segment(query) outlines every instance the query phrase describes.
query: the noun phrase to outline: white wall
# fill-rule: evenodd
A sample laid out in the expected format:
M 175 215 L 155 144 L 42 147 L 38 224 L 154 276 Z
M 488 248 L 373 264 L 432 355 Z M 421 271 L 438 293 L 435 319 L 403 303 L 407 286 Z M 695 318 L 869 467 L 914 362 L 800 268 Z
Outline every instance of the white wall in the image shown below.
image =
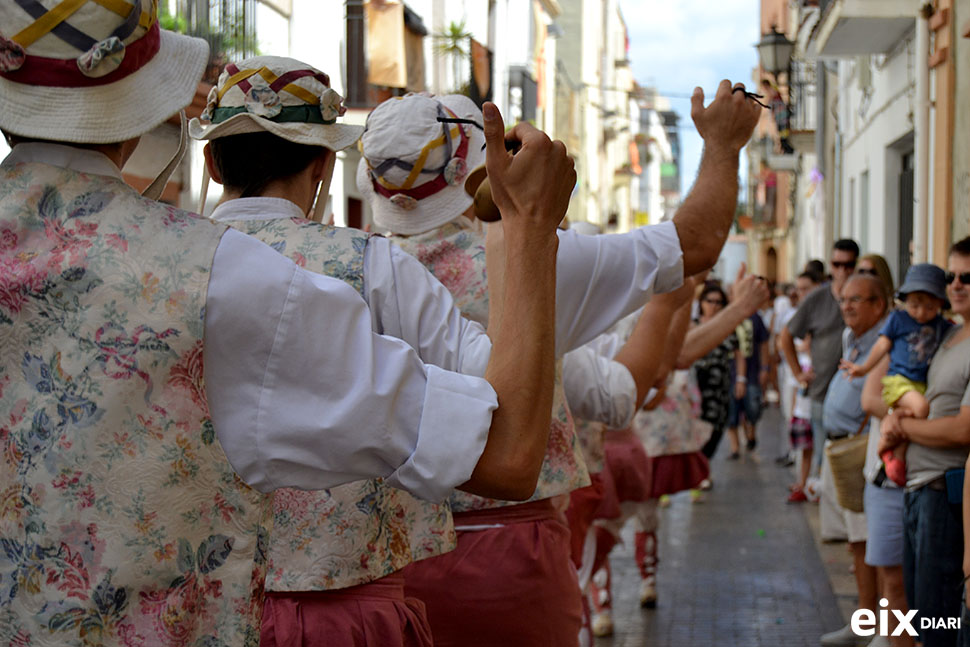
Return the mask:
M 839 62 L 839 85 L 838 122 L 842 137 L 842 163 L 840 176 L 841 198 L 836 207 L 840 217 L 840 229 L 834 233 L 840 237 L 853 237 L 864 251 L 883 254 L 893 267 L 898 262 L 898 164 L 894 159 L 898 155 L 891 145 L 913 132 L 915 78 L 913 42 L 912 37 L 888 56 L 872 57 L 870 61 L 871 85 L 869 96 L 859 86 L 859 77 L 865 77 L 865 59 Z M 868 173 L 868 218 L 863 223 L 865 177 Z

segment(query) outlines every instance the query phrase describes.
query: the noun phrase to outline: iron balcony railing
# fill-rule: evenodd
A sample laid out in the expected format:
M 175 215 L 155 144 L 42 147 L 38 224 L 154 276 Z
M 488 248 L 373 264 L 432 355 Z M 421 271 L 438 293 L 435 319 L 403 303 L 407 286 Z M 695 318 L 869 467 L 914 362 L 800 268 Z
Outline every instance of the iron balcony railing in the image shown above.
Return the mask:
M 795 132 L 815 131 L 817 122 L 816 67 L 815 62 L 797 61 L 792 61 L 790 73 L 789 98 L 790 124 L 790 131 Z

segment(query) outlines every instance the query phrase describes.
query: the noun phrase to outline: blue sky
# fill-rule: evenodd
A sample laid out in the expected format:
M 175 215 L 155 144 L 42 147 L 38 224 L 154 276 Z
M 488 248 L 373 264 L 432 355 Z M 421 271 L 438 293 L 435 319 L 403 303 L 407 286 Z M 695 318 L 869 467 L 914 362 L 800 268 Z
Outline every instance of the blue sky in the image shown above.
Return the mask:
M 683 155 L 681 163 L 682 189 L 685 194 L 693 182 L 702 150 L 702 142 L 690 119 L 690 94 L 695 86 L 703 87 L 705 95 L 705 104 L 709 103 L 721 79 L 744 82 L 750 88 L 753 68 L 757 65 L 757 54 L 753 46 L 760 38 L 760 0 L 618 0 L 630 37 L 630 57 L 635 77 L 640 84 L 654 86 L 663 93 L 669 93 L 672 107 L 681 117 L 681 138 Z

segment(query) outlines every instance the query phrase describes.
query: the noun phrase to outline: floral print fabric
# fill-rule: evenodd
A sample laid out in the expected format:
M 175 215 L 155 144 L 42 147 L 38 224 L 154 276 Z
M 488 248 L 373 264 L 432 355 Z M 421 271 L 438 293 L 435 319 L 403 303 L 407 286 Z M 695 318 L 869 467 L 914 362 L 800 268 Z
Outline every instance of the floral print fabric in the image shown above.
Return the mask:
M 607 428 L 603 423 L 595 422 L 574 418 L 574 423 L 586 466 L 590 473 L 598 473 L 603 471 L 605 463 L 604 434 Z
M 460 217 L 443 226 L 415 236 L 390 236 L 391 240 L 424 264 L 451 293 L 462 314 L 485 325 L 488 317 L 488 296 L 485 266 L 485 239 L 466 218 Z M 562 362 L 558 361 L 556 366 L 553 407 L 549 440 L 536 491 L 529 501 L 545 499 L 589 485 L 589 475 L 562 388 Z M 515 503 L 494 500 L 456 491 L 449 501 L 454 512 L 494 508 Z
M 400 569 L 415 560 L 438 555 L 454 548 L 456 539 L 449 508 L 428 504 L 377 479 L 354 482 L 327 490 L 314 492 L 289 489 L 278 490 L 273 497 L 274 529 L 269 540 L 267 590 L 276 592 L 333 590 L 345 588 L 376 580 Z M 364 283 L 364 256 L 368 235 L 360 231 L 323 225 L 305 219 L 281 218 L 272 219 L 226 221 L 230 226 L 261 240 L 306 269 L 342 280 L 362 294 Z
M 633 427 L 634 432 L 641 440 L 648 455 L 654 457 L 682 454 L 699 451 L 711 436 L 712 427 L 710 423 L 698 419 L 701 409 L 701 397 L 698 387 L 689 371 L 675 371 L 668 379 L 664 398 L 656 408 L 650 411 L 640 410 L 634 418 Z
M 261 614 L 269 500 L 237 479 L 215 435 L 209 416 L 203 378 L 203 316 L 211 259 L 225 228 L 141 197 L 118 179 L 79 173 L 42 164 L 21 164 L 0 168 L 0 462 L 0 643 L 15 645 L 123 645 L 127 647 L 210 645 L 257 645 Z
M 731 365 L 734 360 L 734 353 L 738 346 L 737 336 L 733 333 L 704 357 L 694 363 L 693 367 L 702 398 L 701 419 L 711 424 L 715 431 L 723 429 L 727 421 L 728 409 L 732 395 Z

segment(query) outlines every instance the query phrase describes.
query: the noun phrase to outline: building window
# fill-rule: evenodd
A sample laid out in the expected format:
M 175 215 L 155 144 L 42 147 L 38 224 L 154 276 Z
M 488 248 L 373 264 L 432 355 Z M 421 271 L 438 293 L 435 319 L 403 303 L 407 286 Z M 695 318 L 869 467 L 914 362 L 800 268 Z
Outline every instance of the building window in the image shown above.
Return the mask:
M 424 57 L 422 40 L 428 33 L 420 16 L 405 5 L 394 3 L 378 4 L 366 3 L 362 0 L 346 0 L 346 103 L 348 107 L 371 108 L 392 96 L 400 96 L 409 91 L 422 91 L 426 89 L 424 83 Z

